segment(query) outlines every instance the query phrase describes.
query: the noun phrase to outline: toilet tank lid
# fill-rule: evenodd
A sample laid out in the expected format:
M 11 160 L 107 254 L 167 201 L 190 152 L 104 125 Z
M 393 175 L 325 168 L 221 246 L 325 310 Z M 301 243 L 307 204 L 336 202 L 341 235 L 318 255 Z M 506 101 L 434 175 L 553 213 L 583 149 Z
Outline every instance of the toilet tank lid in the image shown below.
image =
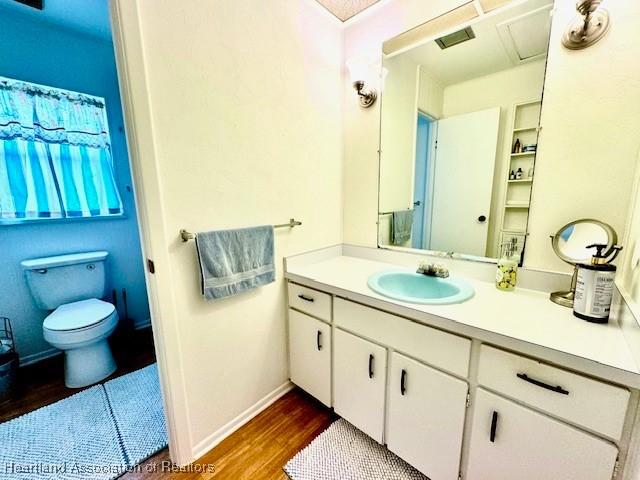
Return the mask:
M 90 252 L 71 254 L 26 260 L 21 262 L 22 270 L 36 270 L 78 264 L 93 262 L 102 261 L 108 256 L 108 252 L 104 251 L 97 251 L 95 252 Z

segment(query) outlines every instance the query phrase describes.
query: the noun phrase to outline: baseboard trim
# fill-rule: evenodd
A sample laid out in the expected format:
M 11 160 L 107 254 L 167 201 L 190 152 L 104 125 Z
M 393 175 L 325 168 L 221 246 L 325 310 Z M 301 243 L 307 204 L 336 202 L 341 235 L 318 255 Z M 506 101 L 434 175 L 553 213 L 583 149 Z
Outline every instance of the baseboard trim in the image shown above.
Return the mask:
M 192 448 L 192 461 L 195 461 L 211 450 L 223 440 L 248 422 L 287 393 L 295 387 L 292 382 L 288 381 L 275 389 L 232 420 L 199 443 Z
M 19 366 L 22 367 L 30 365 L 41 361 L 50 358 L 60 355 L 64 352 L 55 348 L 50 349 L 23 357 L 20 358 L 19 362 Z

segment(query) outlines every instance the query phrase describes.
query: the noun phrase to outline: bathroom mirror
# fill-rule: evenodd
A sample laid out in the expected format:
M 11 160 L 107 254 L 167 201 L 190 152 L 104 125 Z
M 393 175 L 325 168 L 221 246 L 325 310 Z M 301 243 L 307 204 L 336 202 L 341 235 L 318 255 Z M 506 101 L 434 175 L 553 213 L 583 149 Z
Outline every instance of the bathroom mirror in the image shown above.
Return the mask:
M 378 237 L 378 245 L 460 254 L 463 258 L 493 260 L 501 254 L 501 246 L 516 238 L 521 259 L 524 250 L 537 147 L 553 2 L 549 0 L 529 0 L 472 21 L 437 38 L 426 39 L 412 48 L 384 56 L 383 67 L 386 75 L 382 92 Z
M 581 219 L 569 223 L 558 230 L 556 234 L 551 236 L 552 249 L 560 259 L 573 266 L 574 270 L 569 290 L 550 293 L 550 301 L 569 308 L 573 307 L 577 277 L 577 265 L 581 263 L 589 263 L 594 251 L 589 245 L 599 244 L 606 245 L 604 251 L 606 256 L 614 250 L 618 240 L 617 233 L 609 224 L 593 219 Z

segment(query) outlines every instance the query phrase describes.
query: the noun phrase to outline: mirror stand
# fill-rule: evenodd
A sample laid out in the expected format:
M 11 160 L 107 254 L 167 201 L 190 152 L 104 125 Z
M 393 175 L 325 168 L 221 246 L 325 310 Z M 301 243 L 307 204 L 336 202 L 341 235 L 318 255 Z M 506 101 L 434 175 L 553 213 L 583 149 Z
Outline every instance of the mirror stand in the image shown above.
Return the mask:
M 574 265 L 574 270 L 569 291 L 562 291 L 552 292 L 550 295 L 550 300 L 557 304 L 565 307 L 572 308 L 574 303 L 575 294 L 577 278 L 578 269 L 578 265 Z

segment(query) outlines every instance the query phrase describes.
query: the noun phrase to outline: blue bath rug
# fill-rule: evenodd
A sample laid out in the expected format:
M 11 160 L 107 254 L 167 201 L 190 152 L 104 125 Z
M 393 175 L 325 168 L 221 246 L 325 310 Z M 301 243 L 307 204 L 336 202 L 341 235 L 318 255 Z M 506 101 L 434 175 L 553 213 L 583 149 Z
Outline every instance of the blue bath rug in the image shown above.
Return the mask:
M 157 369 L 158 365 L 154 364 L 127 375 L 109 381 L 104 385 L 122 444 L 129 466 L 136 465 L 168 445 L 165 419 Z
M 0 478 L 8 480 L 85 480 L 89 478 L 97 480 L 108 480 L 118 476 L 126 469 L 125 454 L 119 444 L 116 426 L 113 420 L 106 394 L 102 386 L 98 385 L 55 403 L 39 409 L 0 425 Z M 102 471 L 93 471 L 97 466 Z
M 60 401 L 4 423 L 0 425 L 0 479 L 8 480 L 113 480 L 166 446 L 168 442 L 156 364 L 110 381 L 103 385 L 97 385 Z

